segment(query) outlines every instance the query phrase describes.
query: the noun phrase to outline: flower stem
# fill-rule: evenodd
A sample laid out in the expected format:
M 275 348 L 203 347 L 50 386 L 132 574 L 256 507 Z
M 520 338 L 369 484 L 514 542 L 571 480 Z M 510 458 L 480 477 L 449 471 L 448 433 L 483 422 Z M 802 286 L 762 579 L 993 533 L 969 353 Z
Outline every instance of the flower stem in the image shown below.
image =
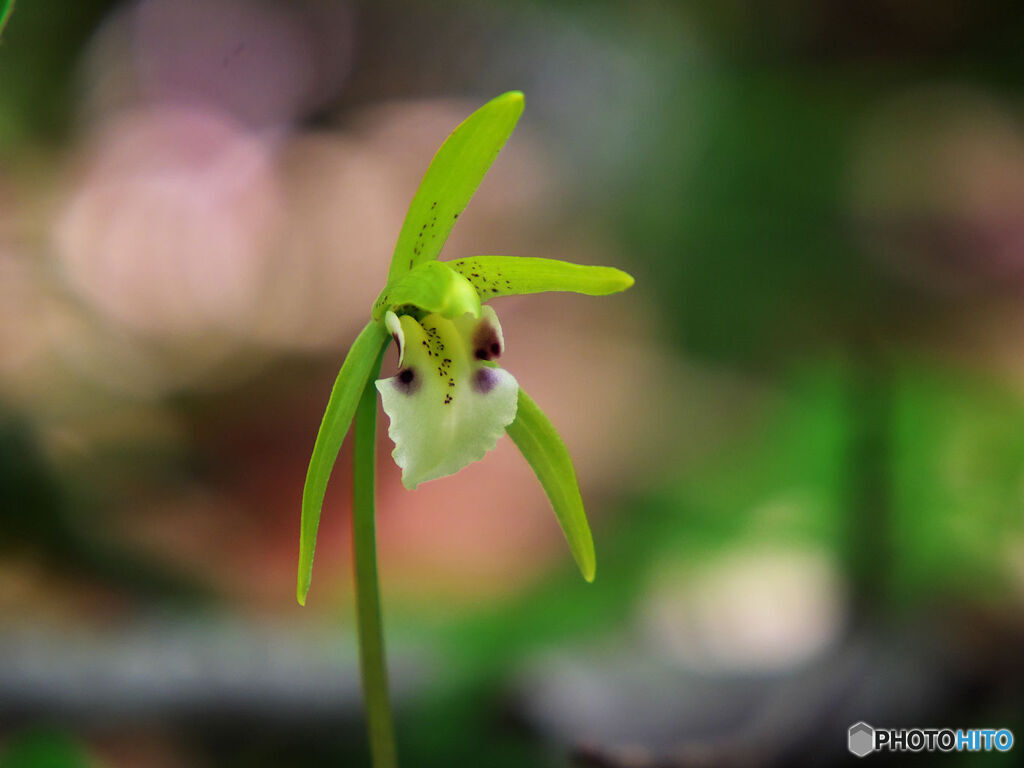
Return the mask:
M 397 768 L 393 721 L 389 698 L 380 605 L 376 555 L 375 518 L 375 446 L 377 399 L 375 383 L 383 354 L 383 348 L 361 397 L 355 416 L 354 442 L 352 523 L 357 619 L 362 682 L 373 768 Z

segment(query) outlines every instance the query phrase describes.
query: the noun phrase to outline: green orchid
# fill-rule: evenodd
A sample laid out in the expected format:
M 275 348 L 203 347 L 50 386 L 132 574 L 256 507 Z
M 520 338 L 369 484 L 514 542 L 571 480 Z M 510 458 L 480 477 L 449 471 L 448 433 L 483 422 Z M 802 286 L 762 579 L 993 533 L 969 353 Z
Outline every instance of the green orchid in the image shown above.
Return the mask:
M 304 605 L 310 584 L 317 529 L 327 483 L 342 442 L 354 419 L 353 520 L 357 607 L 363 680 L 374 766 L 396 765 L 381 632 L 374 525 L 374 452 L 377 392 L 390 421 L 388 433 L 395 445 L 393 455 L 407 488 L 452 474 L 484 456 L 506 432 L 535 472 L 549 499 L 583 577 L 592 582 L 596 567 L 593 541 L 570 456 L 552 424 L 507 371 L 497 365 L 505 344 L 497 314 L 486 302 L 504 296 L 553 291 L 606 295 L 630 288 L 634 278 L 615 268 L 577 265 L 551 259 L 484 255 L 444 262 L 437 260 L 448 235 L 516 124 L 525 105 L 521 92 L 507 92 L 484 105 L 458 126 L 436 153 L 413 199 L 398 238 L 385 287 L 372 306 L 369 321 L 353 343 L 333 387 L 311 457 L 303 494 L 297 598 Z M 385 350 L 392 339 L 398 347 L 398 369 L 394 376 L 377 380 Z

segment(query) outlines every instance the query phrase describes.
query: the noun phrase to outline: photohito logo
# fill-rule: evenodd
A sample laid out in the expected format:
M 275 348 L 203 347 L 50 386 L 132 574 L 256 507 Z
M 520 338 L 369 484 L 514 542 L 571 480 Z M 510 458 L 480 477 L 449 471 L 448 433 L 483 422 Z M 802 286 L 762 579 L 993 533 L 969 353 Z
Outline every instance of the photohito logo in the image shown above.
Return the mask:
M 858 722 L 850 727 L 848 731 L 848 748 L 851 753 L 858 757 L 863 757 L 871 753 L 874 749 L 874 729 L 869 725 L 863 722 Z
M 876 751 L 905 752 L 942 752 L 963 751 L 972 752 L 991 751 L 1006 752 L 1012 748 L 1014 741 L 1013 733 L 1007 728 L 950 729 L 946 728 L 876 728 L 864 722 L 858 722 L 848 728 L 848 750 L 857 757 L 864 757 Z

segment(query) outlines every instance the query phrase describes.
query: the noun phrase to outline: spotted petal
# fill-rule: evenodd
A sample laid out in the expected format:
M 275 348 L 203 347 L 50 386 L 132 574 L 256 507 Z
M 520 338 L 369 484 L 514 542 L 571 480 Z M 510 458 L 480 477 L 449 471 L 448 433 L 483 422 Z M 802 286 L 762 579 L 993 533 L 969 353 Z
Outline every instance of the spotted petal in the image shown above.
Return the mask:
M 431 162 L 409 208 L 397 241 L 388 276 L 388 284 L 394 282 L 416 266 L 437 258 L 455 222 L 467 205 L 497 155 L 511 134 L 523 110 L 524 101 L 522 92 L 512 91 L 497 97 L 477 110 L 458 126 L 442 145 Z
M 575 292 L 593 296 L 602 296 L 624 291 L 634 284 L 633 276 L 612 267 L 582 265 L 545 258 L 484 255 L 445 262 L 450 269 L 467 279 L 483 301 L 503 296 L 529 294 L 553 291 Z
M 375 382 L 390 420 L 389 435 L 396 445 L 392 455 L 402 471 L 403 484 L 411 490 L 423 482 L 453 474 L 468 464 L 483 457 L 494 445 L 517 414 L 518 384 L 511 374 L 490 362 L 503 352 L 503 339 L 497 318 L 491 307 L 483 307 L 479 319 L 468 313 L 450 320 L 438 314 L 429 314 L 419 322 L 411 316 L 386 315 L 386 324 L 399 345 L 400 369 L 397 375 Z

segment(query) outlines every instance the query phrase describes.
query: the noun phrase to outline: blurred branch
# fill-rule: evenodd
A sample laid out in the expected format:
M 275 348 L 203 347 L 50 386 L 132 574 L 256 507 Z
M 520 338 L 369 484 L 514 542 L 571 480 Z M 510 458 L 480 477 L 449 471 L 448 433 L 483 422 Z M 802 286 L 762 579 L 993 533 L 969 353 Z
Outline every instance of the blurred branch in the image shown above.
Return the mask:
M 92 631 L 70 631 L 62 627 L 25 625 L 0 629 L 0 733 L 9 725 L 42 716 L 60 717 L 77 724 L 123 723 L 131 719 L 206 717 L 220 716 L 290 724 L 297 727 L 338 727 L 341 718 L 355 722 L 359 715 L 359 680 L 355 643 L 339 642 L 334 625 L 298 630 L 285 625 L 213 618 L 210 614 L 172 613 Z M 399 701 L 407 701 L 422 687 L 427 663 L 422 650 L 399 645 L 394 661 L 394 694 Z
M 848 465 L 849 499 L 846 524 L 848 572 L 853 586 L 853 612 L 855 621 L 870 620 L 885 608 L 891 566 L 892 484 L 891 474 L 892 388 L 891 373 L 884 355 L 875 350 L 862 350 L 851 376 L 850 409 L 851 432 Z

